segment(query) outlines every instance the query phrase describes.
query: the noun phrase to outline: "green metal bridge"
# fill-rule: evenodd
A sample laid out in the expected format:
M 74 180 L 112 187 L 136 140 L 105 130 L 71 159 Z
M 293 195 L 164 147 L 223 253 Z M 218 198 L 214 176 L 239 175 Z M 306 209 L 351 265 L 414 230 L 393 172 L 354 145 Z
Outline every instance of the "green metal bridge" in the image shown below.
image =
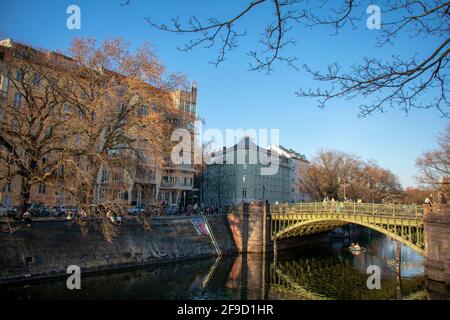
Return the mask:
M 330 231 L 338 227 L 351 223 L 361 225 L 384 234 L 412 248 L 420 254 L 424 256 L 426 251 L 423 220 L 424 210 L 422 206 L 386 204 L 377 204 L 337 202 L 316 202 L 314 203 L 282 204 L 272 206 L 270 215 L 271 217 L 271 238 L 274 243 L 274 248 L 276 251 L 276 241 L 279 239 L 301 236 Z

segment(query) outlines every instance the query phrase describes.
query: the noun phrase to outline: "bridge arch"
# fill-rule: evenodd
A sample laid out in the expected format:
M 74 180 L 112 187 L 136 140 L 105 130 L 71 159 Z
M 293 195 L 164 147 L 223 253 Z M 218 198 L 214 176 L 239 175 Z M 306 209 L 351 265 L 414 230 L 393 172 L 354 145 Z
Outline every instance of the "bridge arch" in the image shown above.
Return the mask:
M 423 256 L 426 256 L 425 237 L 425 232 L 423 214 L 423 208 L 418 206 L 413 206 L 389 204 L 337 203 L 310 203 L 286 204 L 275 206 L 270 209 L 271 225 L 271 236 L 274 241 L 284 238 L 311 234 L 333 230 L 337 227 L 350 223 L 357 224 L 372 229 L 388 236 L 408 246 Z
M 419 236 L 420 231 L 414 229 L 410 231 L 410 226 L 395 225 L 363 221 L 360 219 L 350 218 L 319 218 L 312 220 L 301 221 L 290 225 L 273 234 L 273 240 L 316 233 L 330 231 L 336 228 L 350 223 L 360 225 L 379 232 L 408 246 L 423 256 L 425 255 L 424 243 L 422 243 L 417 239 L 412 239 Z M 398 228 L 404 228 L 408 226 L 408 232 L 403 233 L 399 232 Z M 421 226 L 413 226 L 411 227 L 419 229 Z

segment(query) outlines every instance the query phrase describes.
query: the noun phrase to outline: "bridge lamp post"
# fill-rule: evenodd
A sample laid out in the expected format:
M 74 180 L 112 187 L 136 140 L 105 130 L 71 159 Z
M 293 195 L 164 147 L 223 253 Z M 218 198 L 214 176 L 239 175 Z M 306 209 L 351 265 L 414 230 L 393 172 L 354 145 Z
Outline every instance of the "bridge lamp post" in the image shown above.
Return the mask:
M 374 205 L 374 196 L 375 188 L 378 188 L 378 183 L 376 183 L 372 186 L 370 182 L 367 185 L 372 194 L 372 202 Z
M 341 185 L 341 181 L 344 180 L 342 184 L 343 188 L 343 192 L 344 200 L 346 200 L 346 185 L 347 180 L 346 178 L 342 179 L 340 178 L 342 177 L 338 177 L 338 181 L 339 185 Z

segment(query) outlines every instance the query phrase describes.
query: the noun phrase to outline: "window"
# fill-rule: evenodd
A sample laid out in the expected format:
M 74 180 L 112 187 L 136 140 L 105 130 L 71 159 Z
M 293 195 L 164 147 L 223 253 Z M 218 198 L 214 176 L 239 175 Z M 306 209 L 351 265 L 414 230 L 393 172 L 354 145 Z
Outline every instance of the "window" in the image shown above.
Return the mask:
M 124 191 L 120 191 L 119 193 L 118 191 L 118 198 L 122 200 L 128 200 L 128 192 Z
M 12 131 L 16 133 L 20 132 L 19 131 L 19 123 L 17 119 L 13 119 L 12 122 Z
M 4 52 L 0 52 L 0 61 L 3 61 L 4 59 Z
M 11 182 L 7 182 L 4 186 L 3 188 L 3 192 L 7 193 L 12 191 L 12 187 Z
M 175 181 L 175 177 L 173 176 L 164 176 L 163 178 L 163 182 L 167 183 L 171 182 L 169 183 L 174 183 Z
M 246 188 L 242 188 L 242 198 L 244 198 L 244 200 L 247 196 L 247 189 Z
M 149 114 L 149 110 L 148 105 L 141 105 L 138 109 L 138 116 L 147 116 Z
M 117 182 L 122 181 L 122 173 L 114 173 L 113 177 L 113 181 Z
M 21 94 L 17 92 L 14 97 L 14 101 L 13 103 L 14 107 L 17 107 L 21 105 L 22 97 L 22 95 Z
M 107 182 L 109 179 L 109 175 L 107 171 L 106 170 L 102 170 L 102 173 L 101 182 Z
M 17 81 L 23 81 L 24 77 L 23 72 L 21 70 L 17 70 L 16 73 L 16 77 L 15 77 Z
M 7 97 L 9 84 L 9 79 L 6 74 L 2 74 L 4 75 L 0 75 L 0 85 L 1 95 L 5 98 Z
M 71 109 L 69 105 L 68 104 L 64 104 L 63 109 L 64 116 L 64 120 L 68 120 L 70 117 Z
M 187 183 L 187 179 L 185 176 L 184 181 L 184 186 L 185 186 L 189 185 Z
M 243 183 L 246 183 L 246 175 L 243 175 L 242 179 Z
M 116 106 L 116 111 L 117 113 L 121 113 L 125 112 L 126 108 L 126 105 L 123 103 L 121 103 Z
M 41 79 L 41 75 L 37 73 L 35 73 L 33 79 L 33 85 L 37 87 L 40 86 Z
M 65 176 L 64 175 L 64 165 L 61 165 L 61 167 L 59 169 L 58 175 L 61 177 Z
M 45 194 L 46 190 L 46 185 L 44 183 L 40 183 L 42 184 L 39 184 L 39 191 L 38 189 L 39 194 Z
M 55 88 L 57 84 L 57 80 L 55 78 L 51 78 L 50 80 L 50 84 L 51 88 Z

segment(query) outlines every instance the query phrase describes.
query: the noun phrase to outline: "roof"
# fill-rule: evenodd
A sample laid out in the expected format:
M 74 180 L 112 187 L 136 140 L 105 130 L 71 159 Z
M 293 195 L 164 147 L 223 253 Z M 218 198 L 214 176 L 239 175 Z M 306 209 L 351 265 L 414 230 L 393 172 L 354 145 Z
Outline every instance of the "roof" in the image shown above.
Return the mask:
M 279 154 L 289 158 L 305 161 L 307 161 L 306 158 L 306 156 L 297 152 L 292 149 L 289 148 L 289 149 L 281 145 L 271 145 L 266 148 L 268 149 L 278 153 Z

